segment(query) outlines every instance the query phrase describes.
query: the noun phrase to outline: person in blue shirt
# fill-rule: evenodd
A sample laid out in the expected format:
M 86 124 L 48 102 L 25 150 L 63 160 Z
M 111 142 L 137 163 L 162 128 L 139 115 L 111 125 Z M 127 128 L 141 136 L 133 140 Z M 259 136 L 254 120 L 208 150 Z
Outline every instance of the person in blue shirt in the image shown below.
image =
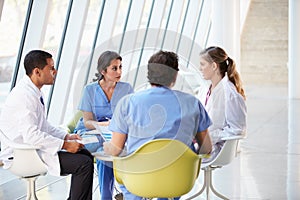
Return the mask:
M 102 126 L 108 126 L 109 122 L 113 115 L 116 106 L 119 100 L 124 96 L 133 92 L 132 86 L 128 83 L 122 82 L 120 81 L 122 72 L 122 57 L 117 53 L 113 51 L 105 51 L 100 56 L 98 60 L 97 71 L 97 80 L 85 86 L 82 98 L 78 108 L 83 112 L 83 118 L 79 122 L 75 130 L 83 137 L 90 137 L 84 134 L 88 131 L 95 129 L 94 123 L 96 123 Z M 97 160 L 97 165 L 101 199 L 103 200 L 112 199 L 114 184 L 114 176 L 111 162 L 106 162 Z M 102 147 L 103 140 L 99 135 L 98 138 L 99 142 L 85 145 L 85 147 L 91 152 L 99 151 Z
M 125 96 L 119 102 L 110 123 L 109 128 L 113 133 L 111 141 L 103 143 L 105 153 L 111 155 L 116 156 L 123 152 L 126 142 L 126 150 L 128 154 L 132 153 L 143 144 L 151 140 L 162 138 L 169 138 L 181 141 L 190 147 L 194 138 L 199 146 L 198 153 L 210 153 L 212 146 L 207 130 L 211 123 L 209 116 L 198 99 L 192 95 L 179 91 L 170 89 L 175 83 L 179 69 L 178 64 L 178 57 L 176 53 L 165 51 L 160 51 L 151 56 L 148 62 L 148 79 L 151 85 L 149 89 Z M 141 200 L 142 198 L 132 194 L 122 185 L 120 186 L 126 200 Z

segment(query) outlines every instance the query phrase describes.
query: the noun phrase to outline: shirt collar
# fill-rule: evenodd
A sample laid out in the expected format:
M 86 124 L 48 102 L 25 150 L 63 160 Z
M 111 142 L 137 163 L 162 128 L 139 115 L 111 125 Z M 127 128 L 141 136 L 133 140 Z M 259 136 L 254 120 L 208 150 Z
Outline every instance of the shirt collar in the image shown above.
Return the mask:
M 38 96 L 39 97 L 43 96 L 43 94 L 39 88 L 33 83 L 29 76 L 25 75 L 22 80 L 25 85 L 29 86 L 30 90 L 31 88 L 32 93 Z

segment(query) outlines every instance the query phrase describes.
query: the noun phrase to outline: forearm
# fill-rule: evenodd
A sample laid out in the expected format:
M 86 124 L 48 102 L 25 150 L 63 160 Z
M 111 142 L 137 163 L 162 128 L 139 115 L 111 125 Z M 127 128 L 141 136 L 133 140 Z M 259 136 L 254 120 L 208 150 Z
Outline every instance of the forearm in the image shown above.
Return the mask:
M 103 146 L 105 153 L 110 155 L 117 156 L 122 152 L 127 138 L 127 134 L 117 133 L 118 132 L 113 132 L 111 141 L 103 143 Z
M 203 131 L 199 133 L 197 133 L 196 138 L 197 142 L 199 146 L 199 153 L 202 154 L 209 154 L 212 150 L 212 143 L 209 135 L 207 130 Z
M 85 122 L 85 127 L 90 130 L 94 130 L 95 128 L 95 124 L 102 126 L 108 126 L 109 125 L 109 121 L 105 121 L 99 122 L 93 120 L 89 120 L 86 124 Z
M 84 125 L 86 128 L 87 129 L 91 130 L 95 129 L 95 128 L 94 124 L 98 122 L 94 120 L 84 120 Z
M 116 146 L 110 142 L 106 142 L 105 144 L 104 142 L 104 152 L 109 155 L 116 156 L 117 156 L 121 153 L 123 149 L 120 148 Z

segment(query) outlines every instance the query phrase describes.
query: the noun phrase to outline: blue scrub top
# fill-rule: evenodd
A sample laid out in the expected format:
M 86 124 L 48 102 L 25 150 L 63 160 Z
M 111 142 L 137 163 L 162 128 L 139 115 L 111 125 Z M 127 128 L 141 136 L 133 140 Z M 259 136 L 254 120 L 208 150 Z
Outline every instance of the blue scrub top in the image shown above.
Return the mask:
M 211 125 L 211 121 L 206 111 L 198 99 L 189 94 L 163 87 L 151 87 L 153 88 L 129 95 L 121 99 L 115 110 L 115 112 L 109 126 L 110 131 L 126 134 L 128 134 L 127 141 L 127 152 L 130 154 L 147 141 L 160 138 L 168 138 L 180 140 L 187 145 L 190 146 L 196 133 L 207 129 Z
M 94 116 L 94 119 L 98 121 L 106 121 L 108 117 L 110 119 L 111 119 L 116 106 L 119 100 L 124 96 L 128 94 L 133 93 L 133 89 L 131 85 L 127 83 L 123 82 L 117 82 L 117 83 L 112 96 L 111 101 L 108 100 L 103 90 L 98 83 L 98 81 L 96 81 L 85 86 L 82 98 L 80 103 L 78 107 L 79 110 L 88 112 L 92 112 Z M 81 132 L 87 130 L 84 125 L 83 120 L 81 117 L 75 129 L 76 132 L 80 130 Z

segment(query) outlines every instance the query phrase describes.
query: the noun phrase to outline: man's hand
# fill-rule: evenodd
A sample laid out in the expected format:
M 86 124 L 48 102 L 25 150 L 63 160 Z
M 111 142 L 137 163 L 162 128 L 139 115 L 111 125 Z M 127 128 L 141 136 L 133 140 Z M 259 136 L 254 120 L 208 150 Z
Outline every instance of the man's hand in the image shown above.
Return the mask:
M 75 153 L 82 149 L 84 146 L 83 144 L 78 142 L 75 140 L 65 140 L 63 145 L 62 149 L 64 149 L 68 152 L 73 153 Z

